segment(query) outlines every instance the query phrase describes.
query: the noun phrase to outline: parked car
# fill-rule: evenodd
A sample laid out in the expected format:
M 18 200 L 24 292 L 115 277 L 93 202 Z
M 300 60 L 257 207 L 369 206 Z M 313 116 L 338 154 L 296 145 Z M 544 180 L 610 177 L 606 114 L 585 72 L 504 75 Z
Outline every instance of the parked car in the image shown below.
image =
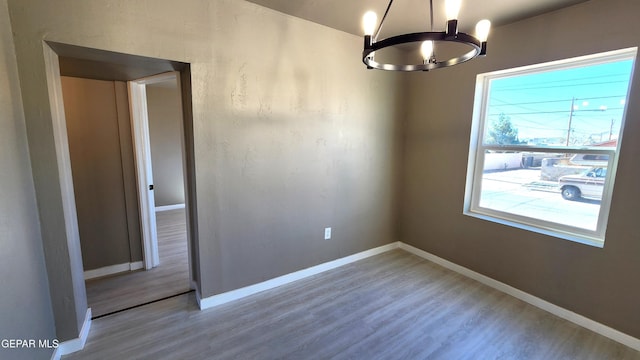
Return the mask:
M 558 181 L 562 197 L 566 200 L 576 200 L 583 197 L 592 199 L 601 200 L 602 197 L 607 169 L 606 167 L 597 167 L 589 169 L 582 174 L 574 175 L 567 175 L 560 177 Z
M 597 167 L 606 167 L 609 159 L 609 155 L 603 154 L 576 154 L 570 158 L 570 162 L 577 165 L 583 165 Z

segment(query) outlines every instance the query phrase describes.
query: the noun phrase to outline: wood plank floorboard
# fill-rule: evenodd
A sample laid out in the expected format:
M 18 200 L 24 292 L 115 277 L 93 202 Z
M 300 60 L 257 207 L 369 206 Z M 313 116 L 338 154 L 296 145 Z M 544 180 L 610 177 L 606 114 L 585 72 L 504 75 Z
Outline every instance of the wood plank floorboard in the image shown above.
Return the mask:
M 156 213 L 158 240 L 158 246 L 160 265 L 150 270 L 142 270 L 86 281 L 87 301 L 94 317 L 125 309 L 134 306 L 188 291 L 190 287 L 186 233 L 185 209 L 168 210 Z
M 280 287 L 210 309 L 199 311 L 193 293 L 165 300 L 94 320 L 85 349 L 63 359 L 546 359 L 640 359 L 640 352 L 636 351 L 456 273 L 401 250 L 394 250 Z

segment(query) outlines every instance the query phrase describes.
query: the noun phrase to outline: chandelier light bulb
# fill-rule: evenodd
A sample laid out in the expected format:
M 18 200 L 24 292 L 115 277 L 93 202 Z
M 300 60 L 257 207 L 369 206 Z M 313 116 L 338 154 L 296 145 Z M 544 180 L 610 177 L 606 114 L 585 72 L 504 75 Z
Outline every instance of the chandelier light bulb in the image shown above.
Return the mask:
M 461 0 L 446 0 L 445 4 L 445 8 L 446 16 L 447 20 L 457 20 L 461 6 Z
M 420 50 L 422 56 L 425 61 L 429 61 L 433 54 L 434 45 L 434 41 L 429 40 L 427 41 L 422 42 Z
M 367 35 L 372 36 L 375 30 L 375 29 L 377 22 L 377 17 L 376 13 L 372 11 L 369 11 L 364 14 L 362 23 L 365 37 Z
M 482 42 L 486 42 L 487 41 L 491 26 L 491 22 L 488 20 L 484 19 L 479 21 L 476 26 L 476 35 L 478 39 Z

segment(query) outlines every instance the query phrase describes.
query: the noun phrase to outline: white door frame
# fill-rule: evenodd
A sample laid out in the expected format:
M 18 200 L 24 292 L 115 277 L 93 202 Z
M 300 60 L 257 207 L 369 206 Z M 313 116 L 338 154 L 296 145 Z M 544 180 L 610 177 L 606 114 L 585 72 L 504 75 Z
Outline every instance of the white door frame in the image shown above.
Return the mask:
M 179 72 L 169 72 L 128 82 L 131 113 L 131 121 L 133 141 L 140 214 L 144 266 L 147 270 L 159 265 L 159 260 L 155 208 L 155 202 L 153 194 L 153 180 L 151 154 L 150 148 L 149 125 L 146 90 L 147 85 L 171 80 L 179 82 Z

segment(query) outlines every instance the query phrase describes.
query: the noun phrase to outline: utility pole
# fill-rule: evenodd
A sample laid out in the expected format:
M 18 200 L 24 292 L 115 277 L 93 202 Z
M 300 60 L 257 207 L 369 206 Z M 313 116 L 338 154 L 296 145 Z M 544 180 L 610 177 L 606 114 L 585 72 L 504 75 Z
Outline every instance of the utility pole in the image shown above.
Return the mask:
M 566 146 L 568 147 L 570 142 L 571 130 L 572 120 L 574 109 L 575 97 L 572 97 L 571 107 L 570 110 L 570 114 L 568 124 L 567 138 L 566 142 Z
M 611 119 L 610 129 L 609 134 L 609 141 L 613 140 L 612 139 L 613 129 L 613 127 L 615 119 Z

